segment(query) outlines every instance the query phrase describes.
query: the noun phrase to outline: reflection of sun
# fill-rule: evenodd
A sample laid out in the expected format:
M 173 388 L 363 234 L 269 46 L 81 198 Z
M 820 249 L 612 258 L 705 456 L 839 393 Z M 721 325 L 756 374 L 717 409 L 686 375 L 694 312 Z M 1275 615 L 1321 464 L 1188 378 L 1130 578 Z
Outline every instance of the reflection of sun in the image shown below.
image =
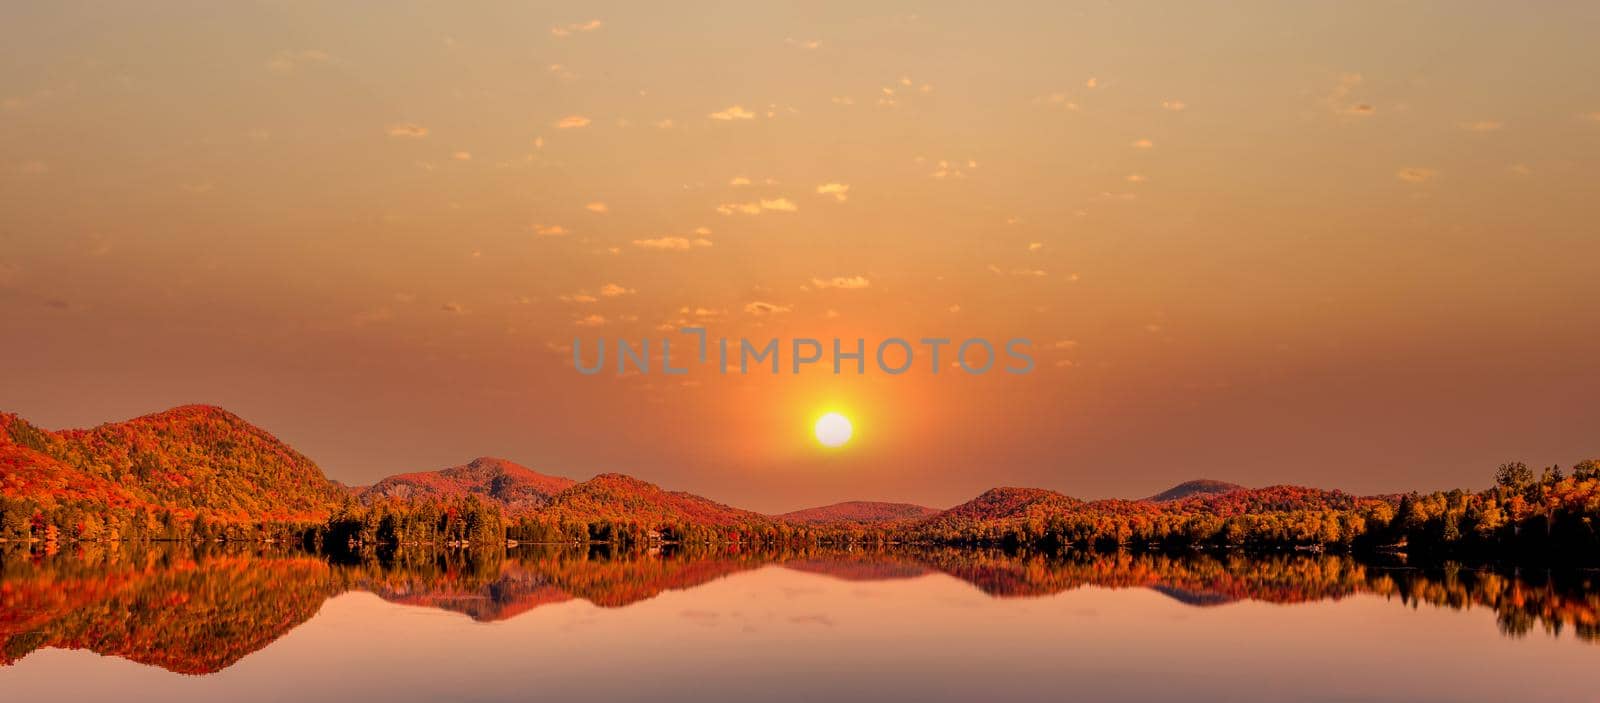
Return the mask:
M 848 442 L 852 435 L 853 429 L 851 422 L 844 416 L 836 412 L 829 412 L 820 417 L 816 422 L 814 428 L 814 433 L 818 441 L 826 447 L 838 447 Z

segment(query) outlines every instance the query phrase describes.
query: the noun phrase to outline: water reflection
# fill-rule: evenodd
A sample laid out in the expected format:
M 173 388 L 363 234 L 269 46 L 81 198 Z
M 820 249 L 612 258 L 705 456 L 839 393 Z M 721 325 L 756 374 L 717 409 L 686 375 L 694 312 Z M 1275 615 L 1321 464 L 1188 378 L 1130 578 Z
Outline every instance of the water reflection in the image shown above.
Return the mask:
M 286 549 L 209 545 L 82 545 L 69 553 L 41 554 L 13 551 L 0 555 L 0 662 L 8 666 L 43 648 L 84 649 L 184 674 L 206 674 L 224 670 L 313 618 L 327 598 L 359 590 L 393 603 L 460 613 L 478 621 L 504 621 L 545 605 L 580 599 L 602 607 L 621 608 L 671 590 L 691 589 L 726 576 L 771 565 L 853 582 L 915 579 L 937 573 L 956 577 L 994 598 L 1043 597 L 1084 587 L 1149 589 L 1193 607 L 1214 607 L 1242 600 L 1297 604 L 1372 593 L 1409 607 L 1492 608 L 1503 634 L 1520 638 L 1537 629 L 1558 636 L 1566 629 L 1588 643 L 1600 641 L 1600 575 L 1595 572 L 1499 571 L 1447 565 L 1430 568 L 1368 563 L 1346 556 L 1209 554 L 1019 554 L 967 549 L 826 550 L 748 551 L 732 548 L 613 553 L 600 546 L 522 546 L 505 552 L 409 551 L 330 558 Z

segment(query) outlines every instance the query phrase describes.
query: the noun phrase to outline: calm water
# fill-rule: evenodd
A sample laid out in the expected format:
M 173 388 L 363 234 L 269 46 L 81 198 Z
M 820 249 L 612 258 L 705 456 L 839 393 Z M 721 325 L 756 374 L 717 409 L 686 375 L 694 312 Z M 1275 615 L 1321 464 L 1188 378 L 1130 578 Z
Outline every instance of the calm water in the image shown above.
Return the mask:
M 518 548 L 507 555 L 417 554 L 339 561 L 295 553 L 169 547 L 36 556 L 11 553 L 0 560 L 0 689 L 10 701 L 521 701 L 525 700 L 752 701 L 1193 700 L 1600 701 L 1600 573 L 1507 573 L 1365 564 L 1343 557 L 1014 556 L 974 551 L 613 554 L 578 548 Z

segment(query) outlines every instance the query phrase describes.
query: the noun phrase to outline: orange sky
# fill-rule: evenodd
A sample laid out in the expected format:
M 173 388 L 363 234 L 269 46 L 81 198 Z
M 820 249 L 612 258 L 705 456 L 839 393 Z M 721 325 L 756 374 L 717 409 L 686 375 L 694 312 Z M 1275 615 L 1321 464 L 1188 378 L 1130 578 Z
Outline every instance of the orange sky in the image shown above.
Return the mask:
M 94 425 L 192 401 L 224 405 L 279 435 L 348 483 L 495 454 L 576 479 L 612 469 L 755 509 L 782 510 L 855 497 L 951 505 L 995 484 L 1046 486 L 1084 497 L 1144 495 L 1200 475 L 1254 485 L 1294 482 L 1372 492 L 1484 485 L 1494 464 L 1513 457 L 1547 465 L 1600 454 L 1600 292 L 1598 51 L 1588 35 L 1600 10 L 1575 3 L 1526 8 L 1453 2 L 1216 8 L 1022 5 L 512 4 L 466 10 L 437 2 L 355 7 L 42 5 L 0 8 L 8 44 L 0 70 L 0 406 L 51 427 Z M 579 376 L 565 349 L 574 339 L 656 336 L 688 319 L 718 337 L 1026 337 L 1035 341 L 1034 374 L 764 377 Z M 856 421 L 856 439 L 843 451 L 822 452 L 809 438 L 811 419 L 836 407 Z

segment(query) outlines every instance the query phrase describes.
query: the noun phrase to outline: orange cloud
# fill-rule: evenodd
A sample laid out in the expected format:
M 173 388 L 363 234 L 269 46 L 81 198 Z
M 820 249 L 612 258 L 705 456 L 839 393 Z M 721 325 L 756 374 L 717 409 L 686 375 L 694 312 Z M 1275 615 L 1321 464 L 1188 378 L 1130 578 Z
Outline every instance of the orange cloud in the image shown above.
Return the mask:
M 756 115 L 739 105 L 734 105 L 722 111 L 712 113 L 708 115 L 711 119 L 723 121 L 744 120 L 748 120 L 753 119 Z

